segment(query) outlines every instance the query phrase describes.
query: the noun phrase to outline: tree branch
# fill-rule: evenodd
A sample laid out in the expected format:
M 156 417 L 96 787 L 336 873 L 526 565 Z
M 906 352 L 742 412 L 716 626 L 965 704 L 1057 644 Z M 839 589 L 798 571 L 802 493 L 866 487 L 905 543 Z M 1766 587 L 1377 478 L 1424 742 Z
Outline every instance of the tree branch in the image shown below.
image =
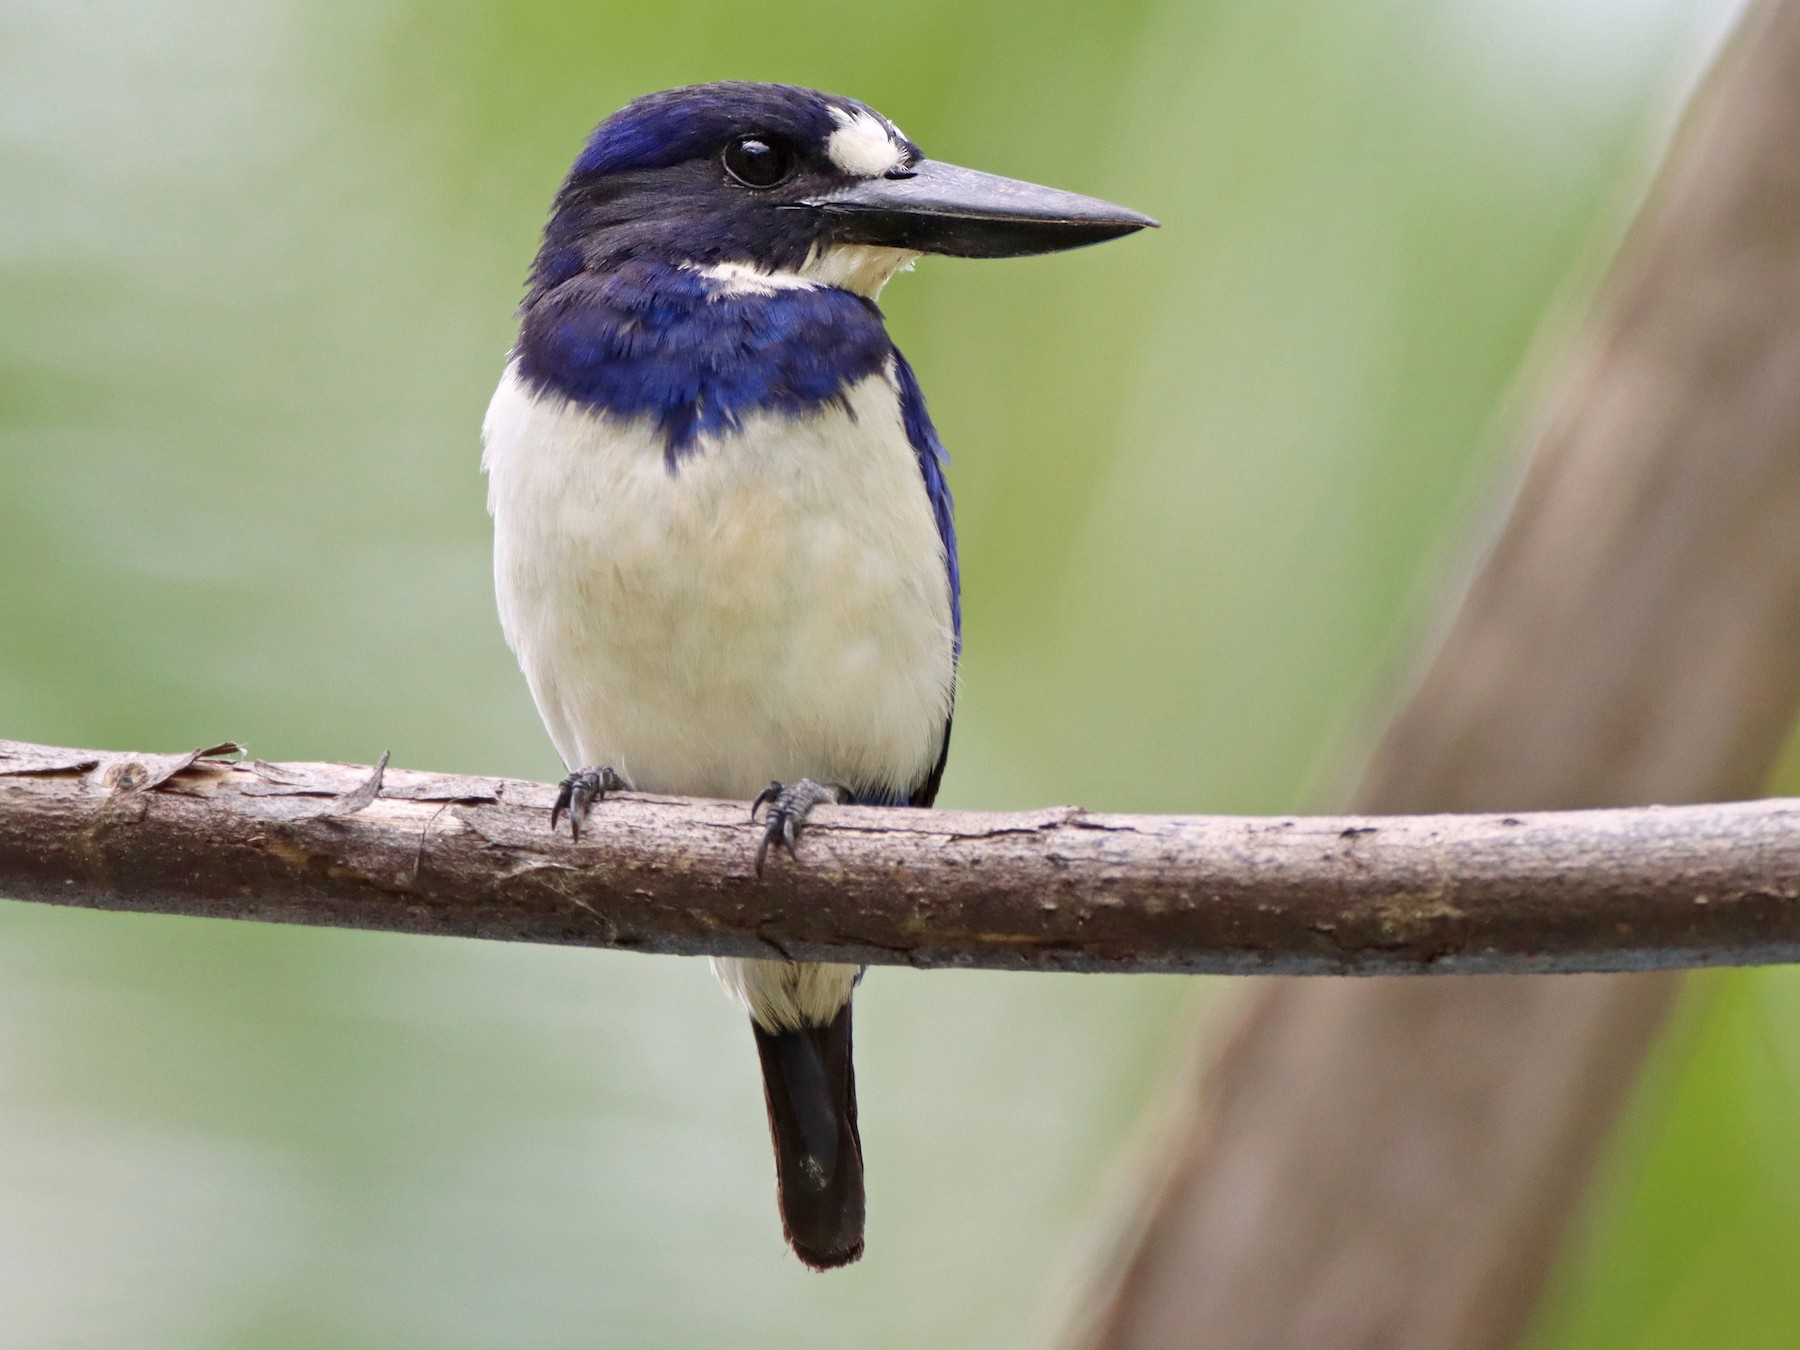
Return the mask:
M 1007 969 L 1321 974 L 1605 971 L 1800 960 L 1800 800 L 1562 813 L 1365 817 L 1109 816 L 1066 807 L 1021 814 L 822 807 L 795 861 L 777 857 L 760 881 L 750 867 L 757 835 L 743 804 L 623 794 L 598 808 L 580 845 L 551 834 L 549 785 L 344 765 L 228 762 L 229 745 L 178 756 L 124 755 L 0 742 L 0 894 L 53 904 L 663 952 Z
M 1753 4 L 1696 98 L 1529 440 L 1530 464 L 1504 525 L 1375 755 L 1353 801 L 1372 811 L 1548 809 L 1728 800 L 1760 793 L 1800 703 L 1800 166 L 1800 0 Z M 1680 986 L 1668 976 L 1599 976 L 1559 980 L 1272 981 L 1254 996 L 1161 1160 L 1160 1176 L 1069 1329 L 1082 1350 L 1368 1350 L 1506 1350 L 1524 1339 L 1585 1185 Z

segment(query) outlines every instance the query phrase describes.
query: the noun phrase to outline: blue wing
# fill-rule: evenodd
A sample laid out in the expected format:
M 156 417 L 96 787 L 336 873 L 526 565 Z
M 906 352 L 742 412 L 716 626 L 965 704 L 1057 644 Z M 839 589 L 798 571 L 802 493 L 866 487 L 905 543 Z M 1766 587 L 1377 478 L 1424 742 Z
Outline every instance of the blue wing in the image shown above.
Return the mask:
M 903 355 L 896 349 L 894 353 L 895 369 L 905 430 L 916 455 L 945 556 L 956 651 L 960 655 L 961 631 L 960 578 L 952 496 L 945 475 L 948 455 L 932 423 L 916 375 Z
M 960 578 L 952 496 L 946 478 L 947 453 L 932 424 L 918 380 L 905 356 L 894 350 L 895 371 L 904 428 L 915 453 L 944 553 L 953 625 L 954 656 L 960 657 L 961 631 Z M 858 794 L 858 804 L 930 806 L 935 800 L 946 764 L 953 716 L 946 716 L 938 758 L 925 781 L 895 790 Z

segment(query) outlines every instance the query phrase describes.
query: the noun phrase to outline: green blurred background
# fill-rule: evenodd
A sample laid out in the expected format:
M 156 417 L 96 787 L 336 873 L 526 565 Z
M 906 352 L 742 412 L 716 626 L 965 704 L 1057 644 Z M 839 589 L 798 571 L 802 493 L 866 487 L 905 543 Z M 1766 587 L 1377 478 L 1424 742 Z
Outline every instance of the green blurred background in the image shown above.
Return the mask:
M 511 312 L 550 192 L 590 124 L 635 93 L 703 78 L 781 78 L 858 95 L 941 157 L 1116 198 L 1160 216 L 1162 232 L 1078 255 L 991 265 L 929 259 L 886 304 L 951 449 L 966 557 L 967 651 L 947 804 L 1265 811 L 1322 802 L 1490 489 L 1539 365 L 1602 265 L 1680 97 L 1731 17 L 1731 0 L 941 0 L 863 8 L 812 0 L 624 5 L 581 0 L 0 0 L 0 736 L 78 745 L 178 749 L 233 736 L 265 758 L 339 758 L 545 778 L 558 770 L 493 618 L 476 429 L 511 335 Z M 635 956 L 0 906 L 0 1321 L 8 1349 L 714 1346 L 1031 1347 L 1057 1323 L 1140 1114 L 1172 1072 L 1213 984 L 1174 979 L 874 972 L 858 1001 L 872 1254 L 847 1274 L 812 1278 L 782 1251 L 749 1032 L 698 963 Z M 1612 1161 L 1588 1241 L 1566 1266 L 1539 1342 L 1545 1349 L 1800 1345 L 1800 977 L 1767 971 L 1713 980 L 1656 1066 Z

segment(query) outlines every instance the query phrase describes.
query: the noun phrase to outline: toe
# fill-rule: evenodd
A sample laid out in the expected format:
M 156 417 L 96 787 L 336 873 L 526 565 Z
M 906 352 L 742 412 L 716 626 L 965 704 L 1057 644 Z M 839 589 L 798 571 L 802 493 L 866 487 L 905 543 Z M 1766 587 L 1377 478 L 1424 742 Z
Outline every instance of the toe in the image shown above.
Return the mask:
M 752 808 L 753 821 L 758 809 L 766 804 L 769 808 L 755 857 L 755 872 L 760 877 L 770 848 L 777 845 L 797 860 L 796 846 L 812 810 L 821 803 L 840 803 L 848 798 L 849 792 L 840 786 L 820 783 L 804 778 L 791 786 L 773 782 L 758 797 Z
M 624 780 L 609 765 L 579 770 L 566 776 L 560 784 L 558 794 L 552 809 L 551 826 L 554 832 L 563 814 L 567 815 L 573 840 L 578 842 L 593 805 L 608 793 L 626 788 Z

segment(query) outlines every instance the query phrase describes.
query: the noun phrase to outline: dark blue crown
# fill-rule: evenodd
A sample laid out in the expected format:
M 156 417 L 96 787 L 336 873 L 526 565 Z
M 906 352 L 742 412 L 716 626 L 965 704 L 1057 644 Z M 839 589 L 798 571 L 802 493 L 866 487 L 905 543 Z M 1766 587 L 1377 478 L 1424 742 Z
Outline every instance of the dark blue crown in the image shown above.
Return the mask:
M 593 133 L 573 169 L 573 176 L 584 177 L 665 168 L 693 158 L 710 155 L 735 137 L 756 134 L 781 136 L 799 144 L 823 147 L 838 124 L 831 111 L 866 114 L 887 126 L 899 140 L 899 133 L 879 114 L 858 101 L 795 86 L 741 82 L 720 82 L 663 91 L 638 99 L 604 121 Z

